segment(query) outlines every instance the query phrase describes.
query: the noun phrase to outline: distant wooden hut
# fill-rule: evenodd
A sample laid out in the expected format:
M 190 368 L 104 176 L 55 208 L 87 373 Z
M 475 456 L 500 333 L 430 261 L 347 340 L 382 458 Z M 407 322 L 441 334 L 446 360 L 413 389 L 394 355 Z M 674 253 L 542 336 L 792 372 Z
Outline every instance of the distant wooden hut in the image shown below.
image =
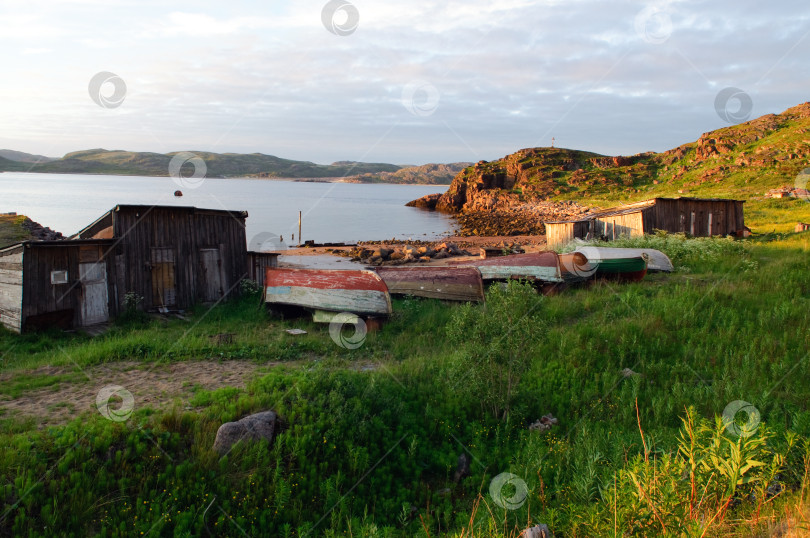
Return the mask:
M 721 235 L 736 234 L 744 230 L 743 201 L 727 199 L 674 198 L 657 198 L 589 214 L 578 220 L 554 221 L 545 223 L 548 248 L 556 248 L 564 245 L 575 239 L 611 239 L 651 234 L 657 229 L 675 233 L 679 232 L 702 237 Z
M 264 273 L 264 267 L 275 265 L 275 255 L 267 253 L 248 253 L 245 232 L 246 212 L 167 206 L 119 205 L 66 241 L 26 241 L 0 250 L 0 323 L 17 332 L 48 325 L 81 327 L 105 322 L 123 311 L 127 294 L 133 294 L 141 299 L 140 308 L 149 311 L 164 311 L 185 309 L 198 302 L 215 302 L 237 294 L 240 280 Z

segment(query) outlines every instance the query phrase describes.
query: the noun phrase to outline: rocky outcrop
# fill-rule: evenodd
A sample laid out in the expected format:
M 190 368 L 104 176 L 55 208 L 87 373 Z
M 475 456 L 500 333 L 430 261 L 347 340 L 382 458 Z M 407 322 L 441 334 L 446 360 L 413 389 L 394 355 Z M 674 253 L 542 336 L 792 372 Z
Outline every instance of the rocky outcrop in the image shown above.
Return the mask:
M 710 187 L 709 196 L 745 197 L 762 193 L 747 193 L 744 186 L 751 181 L 751 168 L 756 168 L 757 175 L 774 181 L 769 187 L 781 186 L 785 178 L 797 178 L 810 160 L 810 103 L 804 103 L 779 114 L 769 114 L 751 121 L 705 133 L 696 141 L 662 153 L 648 152 L 630 156 L 607 156 L 561 148 L 527 148 L 493 162 L 481 161 L 459 173 L 444 194 L 429 196 L 413 202 L 415 206 L 436 209 L 457 215 L 462 227 L 461 235 L 498 235 L 543 233 L 542 221 L 576 218 L 586 213 L 587 208 L 576 205 L 562 205 L 551 200 L 595 195 L 624 200 L 678 192 L 696 195 L 692 187 Z M 716 185 L 723 186 L 728 181 L 728 188 L 718 192 Z
M 437 193 L 435 194 L 430 194 L 416 200 L 407 203 L 406 206 L 410 207 L 414 207 L 431 210 L 435 210 L 439 200 L 443 194 Z
M 61 240 L 65 239 L 62 234 L 31 220 L 27 216 L 21 225 L 31 236 L 31 239 L 44 241 L 53 240 Z

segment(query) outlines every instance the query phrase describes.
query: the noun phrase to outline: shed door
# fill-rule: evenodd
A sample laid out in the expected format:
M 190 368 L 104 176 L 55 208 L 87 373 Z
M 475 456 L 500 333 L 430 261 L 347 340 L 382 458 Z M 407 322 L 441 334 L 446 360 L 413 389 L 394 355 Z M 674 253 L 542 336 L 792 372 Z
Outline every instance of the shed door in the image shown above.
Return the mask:
M 84 326 L 106 322 L 109 318 L 106 264 L 102 261 L 90 263 L 79 263 L 79 270 L 82 292 L 81 308 L 82 322 Z
M 201 269 L 200 273 L 202 288 L 202 295 L 203 301 L 210 302 L 219 300 L 223 295 L 221 269 L 221 258 L 219 249 L 215 248 L 200 249 L 200 261 Z
M 176 305 L 175 257 L 173 249 L 169 248 L 152 248 L 152 305 L 158 307 L 172 307 Z

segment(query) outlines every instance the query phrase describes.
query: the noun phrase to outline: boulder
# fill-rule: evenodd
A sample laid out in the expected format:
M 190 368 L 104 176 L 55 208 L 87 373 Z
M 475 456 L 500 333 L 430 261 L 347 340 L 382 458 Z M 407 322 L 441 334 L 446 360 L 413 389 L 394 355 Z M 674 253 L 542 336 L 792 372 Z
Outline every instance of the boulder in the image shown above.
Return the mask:
M 388 258 L 392 252 L 392 250 L 384 248 L 378 248 L 371 253 L 371 257 L 373 258 L 377 258 L 378 257 L 384 260 Z
M 521 533 L 520 538 L 553 538 L 553 535 L 547 525 L 543 524 L 540 524 L 533 527 L 526 529 Z
M 221 455 L 227 454 L 238 441 L 252 442 L 262 440 L 272 443 L 275 436 L 278 424 L 278 415 L 273 411 L 265 411 L 247 416 L 235 422 L 228 422 L 221 425 L 218 429 L 214 443 L 213 449 Z
M 438 202 L 442 195 L 442 193 L 433 194 L 427 195 L 421 198 L 407 203 L 406 206 L 412 207 L 416 207 L 425 209 L 434 210 Z
M 401 251 L 394 251 L 389 255 L 389 259 L 392 260 L 401 260 L 406 257 L 405 253 Z
M 428 256 L 422 256 L 418 258 L 418 261 L 423 263 L 426 262 L 430 262 L 431 260 L 432 259 Z

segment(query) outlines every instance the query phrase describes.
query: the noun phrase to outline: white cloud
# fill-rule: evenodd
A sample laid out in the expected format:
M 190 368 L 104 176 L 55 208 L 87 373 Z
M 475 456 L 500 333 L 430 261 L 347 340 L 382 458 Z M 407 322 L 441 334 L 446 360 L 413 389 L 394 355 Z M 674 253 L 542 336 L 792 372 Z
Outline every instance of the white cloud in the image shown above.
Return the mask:
M 625 0 L 608 3 L 601 0 L 485 2 L 481 0 L 354 2 L 361 16 L 357 32 L 343 38 L 326 31 L 321 21 L 322 0 L 287 2 L 222 2 L 181 0 L 168 9 L 158 1 L 114 3 L 87 0 L 26 6 L 21 3 L 0 14 L 9 23 L 0 38 L 0 46 L 11 52 L 0 85 L 0 125 L 30 146 L 57 144 L 61 151 L 98 146 L 164 151 L 189 148 L 270 153 L 325 162 L 362 156 L 379 161 L 417 162 L 492 159 L 525 146 L 548 144 L 552 135 L 563 145 L 607 153 L 628 153 L 673 147 L 723 124 L 713 109 L 714 94 L 722 88 L 735 85 L 751 93 L 757 113 L 777 112 L 807 99 L 804 84 L 810 37 L 803 39 L 810 19 L 810 6 L 798 0 L 775 0 L 765 5 L 749 0 L 734 2 L 672 1 L 653 4 L 670 12 L 673 33 L 661 44 L 650 43 L 636 33 L 635 16 L 650 3 Z M 87 83 L 96 72 L 112 71 L 127 81 L 128 93 L 123 105 L 113 111 L 101 109 L 88 98 Z M 425 80 L 437 88 L 441 97 L 435 113 L 424 117 L 413 116 L 401 103 L 402 88 L 415 80 Z

